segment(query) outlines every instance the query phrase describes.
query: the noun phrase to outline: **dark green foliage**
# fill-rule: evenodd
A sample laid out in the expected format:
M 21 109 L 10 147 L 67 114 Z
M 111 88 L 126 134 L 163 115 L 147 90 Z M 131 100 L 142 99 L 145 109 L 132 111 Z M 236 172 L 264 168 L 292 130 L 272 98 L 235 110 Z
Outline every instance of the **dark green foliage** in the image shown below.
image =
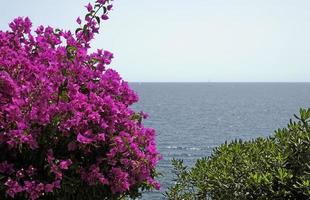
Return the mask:
M 300 117 L 296 116 L 296 121 L 290 121 L 287 128 L 276 130 L 274 136 L 267 138 L 259 138 L 249 142 L 237 141 L 226 143 L 215 149 L 210 157 L 199 159 L 192 169 L 187 169 L 180 160 L 174 160 L 173 163 L 176 173 L 176 182 L 174 186 L 170 188 L 166 195 L 170 199 L 180 199 L 189 200 L 193 199 L 244 200 L 256 199 L 263 200 L 270 199 L 274 200 L 293 199 L 299 200 L 310 199 L 310 129 L 309 125 L 310 115 L 310 109 L 300 109 Z

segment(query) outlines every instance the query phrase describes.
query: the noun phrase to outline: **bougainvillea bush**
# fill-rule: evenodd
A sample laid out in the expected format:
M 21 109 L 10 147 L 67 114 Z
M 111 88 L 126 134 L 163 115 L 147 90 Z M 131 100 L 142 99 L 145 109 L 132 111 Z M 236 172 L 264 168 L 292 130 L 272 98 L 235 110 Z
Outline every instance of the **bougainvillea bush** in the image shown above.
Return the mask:
M 155 168 L 160 156 L 156 149 L 155 138 L 155 133 L 153 129 L 144 127 L 141 121 L 146 118 L 146 114 L 134 112 L 129 106 L 138 101 L 138 97 L 130 88 L 127 82 L 123 81 L 117 72 L 107 67 L 114 55 L 108 51 L 98 50 L 94 53 L 90 53 L 90 42 L 99 31 L 100 21 L 108 19 L 108 12 L 113 8 L 110 0 L 99 0 L 94 3 L 86 5 L 87 13 L 85 17 L 76 19 L 79 27 L 73 32 L 41 26 L 32 31 L 32 24 L 29 18 L 17 18 L 9 24 L 11 31 L 0 31 L 0 188 L 0 199 L 116 199 L 128 196 L 133 197 L 139 196 L 143 190 L 148 189 L 159 188 L 159 183 L 155 181 L 156 172 Z

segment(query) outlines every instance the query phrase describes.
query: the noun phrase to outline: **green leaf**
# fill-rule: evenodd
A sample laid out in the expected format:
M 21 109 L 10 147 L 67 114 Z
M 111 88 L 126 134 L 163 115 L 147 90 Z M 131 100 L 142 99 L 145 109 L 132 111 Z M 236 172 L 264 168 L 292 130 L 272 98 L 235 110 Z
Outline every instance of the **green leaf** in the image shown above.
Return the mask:
M 87 26 L 86 23 L 83 27 L 83 31 L 86 31 L 87 30 Z
M 100 17 L 99 16 L 95 16 L 97 23 L 100 24 Z
M 77 48 L 71 45 L 69 45 L 66 47 L 67 53 L 67 57 L 70 59 L 68 60 L 73 60 L 74 59 L 76 54 Z
M 83 30 L 82 28 L 77 28 L 75 32 L 76 35 L 77 33 Z
M 85 15 L 85 20 L 93 15 L 91 14 L 93 13 L 89 13 Z
M 103 10 L 103 14 L 106 14 L 107 13 L 107 9 L 104 5 L 102 8 Z

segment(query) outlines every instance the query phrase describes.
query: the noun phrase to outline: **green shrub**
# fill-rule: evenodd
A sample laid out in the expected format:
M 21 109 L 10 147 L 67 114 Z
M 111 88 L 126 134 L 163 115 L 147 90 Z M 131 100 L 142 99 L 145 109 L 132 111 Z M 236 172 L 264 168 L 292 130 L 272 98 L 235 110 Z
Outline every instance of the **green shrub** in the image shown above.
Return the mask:
M 188 169 L 181 160 L 173 160 L 176 176 L 175 185 L 170 188 L 166 193 L 167 199 L 182 199 L 186 200 L 193 199 L 205 199 L 242 200 L 257 199 L 261 200 L 266 199 L 296 199 L 301 200 L 306 199 L 310 199 L 310 129 L 309 125 L 310 115 L 310 109 L 301 109 L 299 117 L 295 115 L 296 120 L 291 120 L 286 128 L 276 130 L 274 136 L 267 138 L 258 138 L 252 141 L 244 142 L 240 140 L 222 144 L 220 147 L 216 148 L 210 157 L 206 157 L 198 160 L 192 169 Z

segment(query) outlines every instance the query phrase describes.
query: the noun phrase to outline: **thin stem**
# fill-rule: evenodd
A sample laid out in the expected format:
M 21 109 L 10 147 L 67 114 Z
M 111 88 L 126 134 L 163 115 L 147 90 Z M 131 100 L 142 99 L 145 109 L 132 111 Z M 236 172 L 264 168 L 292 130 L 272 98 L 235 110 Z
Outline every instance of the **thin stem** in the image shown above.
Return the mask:
M 97 10 L 96 10 L 92 16 L 93 17 L 89 20 L 92 21 L 93 21 L 100 9 L 103 8 L 104 4 L 102 4 L 102 6 L 101 4 Z M 80 36 L 77 41 L 77 43 L 79 43 L 81 39 L 81 36 Z M 100 24 L 99 23 L 99 25 L 100 25 Z M 83 31 L 84 31 L 84 30 L 83 29 Z

